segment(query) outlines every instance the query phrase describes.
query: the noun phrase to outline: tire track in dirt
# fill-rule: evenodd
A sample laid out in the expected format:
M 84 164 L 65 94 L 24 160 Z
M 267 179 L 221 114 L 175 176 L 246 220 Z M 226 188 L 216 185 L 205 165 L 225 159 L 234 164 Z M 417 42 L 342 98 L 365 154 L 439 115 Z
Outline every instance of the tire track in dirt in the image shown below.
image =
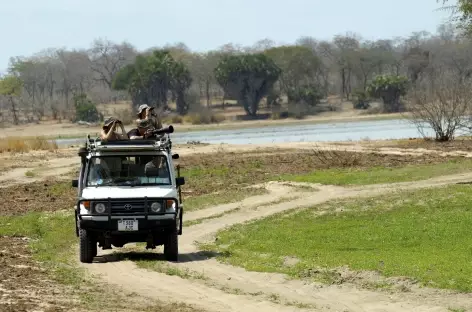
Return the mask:
M 472 295 L 455 293 L 437 290 L 415 290 L 409 293 L 385 293 L 358 289 L 352 285 L 330 286 L 296 280 L 288 280 L 280 274 L 248 272 L 243 269 L 223 264 L 197 250 L 194 243 L 213 239 L 214 233 L 224 227 L 269 216 L 273 214 L 316 205 L 330 200 L 351 197 L 366 197 L 379 195 L 395 191 L 439 186 L 471 181 L 472 173 L 439 177 L 420 181 L 345 188 L 341 187 L 316 185 L 320 192 L 300 194 L 299 198 L 286 202 L 255 208 L 249 205 L 238 211 L 227 214 L 219 218 L 204 221 L 200 224 L 185 228 L 180 240 L 181 262 L 170 265 L 202 273 L 208 280 L 191 280 L 140 269 L 131 261 L 117 261 L 116 257 L 102 251 L 102 262 L 84 266 L 93 274 L 97 274 L 111 284 L 115 284 L 148 297 L 155 297 L 165 300 L 181 300 L 209 311 L 301 311 L 300 307 L 284 305 L 283 303 L 292 302 L 313 306 L 312 311 L 447 311 L 450 306 L 461 306 L 465 308 L 472 308 Z M 275 295 L 283 304 L 272 303 L 269 298 Z M 268 189 L 274 189 L 275 182 L 268 182 Z M 236 290 L 240 294 L 228 293 L 228 289 Z M 208 210 L 208 216 L 214 215 L 214 210 Z M 267 202 L 274 201 L 269 193 Z M 205 216 L 202 210 L 198 217 Z

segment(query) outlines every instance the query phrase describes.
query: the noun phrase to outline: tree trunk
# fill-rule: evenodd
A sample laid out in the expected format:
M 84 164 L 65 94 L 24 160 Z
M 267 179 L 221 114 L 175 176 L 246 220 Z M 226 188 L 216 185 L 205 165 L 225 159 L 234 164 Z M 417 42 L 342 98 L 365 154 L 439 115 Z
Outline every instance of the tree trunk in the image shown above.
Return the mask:
M 207 107 L 210 107 L 211 100 L 210 89 L 210 82 L 207 78 L 205 88 L 207 103 Z
M 18 115 L 17 114 L 16 105 L 14 101 L 12 96 L 9 96 L 9 100 L 11 105 L 11 108 L 13 116 L 13 121 L 15 125 L 18 125 L 19 123 Z

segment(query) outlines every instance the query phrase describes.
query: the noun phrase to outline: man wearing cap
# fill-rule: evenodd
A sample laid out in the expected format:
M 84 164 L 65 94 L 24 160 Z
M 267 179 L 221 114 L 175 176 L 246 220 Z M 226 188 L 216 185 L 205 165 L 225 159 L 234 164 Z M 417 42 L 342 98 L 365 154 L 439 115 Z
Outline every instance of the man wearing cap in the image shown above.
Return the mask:
M 138 114 L 137 112 L 138 119 L 145 120 L 147 120 L 146 119 L 151 121 L 151 125 L 156 129 L 158 129 L 162 128 L 162 124 L 159 118 L 154 113 L 154 108 L 146 104 L 143 104 L 138 107 Z
M 136 128 L 130 130 L 127 134 L 130 139 L 144 139 L 151 135 L 149 133 L 151 129 L 152 131 L 154 127 L 152 125 L 150 120 L 146 119 L 137 119 L 136 122 Z

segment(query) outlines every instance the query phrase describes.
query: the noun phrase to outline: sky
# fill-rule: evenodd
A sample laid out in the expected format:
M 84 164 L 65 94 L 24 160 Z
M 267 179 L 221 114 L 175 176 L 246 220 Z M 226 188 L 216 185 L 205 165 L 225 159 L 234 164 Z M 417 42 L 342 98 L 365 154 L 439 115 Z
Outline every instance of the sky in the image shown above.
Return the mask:
M 0 27 L 3 39 L 0 51 L 0 73 L 7 68 L 11 56 L 29 56 L 47 48 L 87 48 L 95 38 L 101 37 L 117 42 L 128 41 L 140 50 L 172 43 L 182 42 L 195 51 L 203 51 L 217 48 L 229 42 L 248 46 L 261 39 L 267 38 L 279 43 L 292 43 L 301 36 L 309 36 L 319 39 L 331 39 L 334 35 L 354 32 L 369 40 L 406 36 L 416 31 L 424 31 L 435 32 L 438 25 L 448 20 L 448 14 L 437 10 L 441 4 L 434 0 L 293 0 L 287 1 L 273 0 L 110 0 L 1 0 L 0 8 Z

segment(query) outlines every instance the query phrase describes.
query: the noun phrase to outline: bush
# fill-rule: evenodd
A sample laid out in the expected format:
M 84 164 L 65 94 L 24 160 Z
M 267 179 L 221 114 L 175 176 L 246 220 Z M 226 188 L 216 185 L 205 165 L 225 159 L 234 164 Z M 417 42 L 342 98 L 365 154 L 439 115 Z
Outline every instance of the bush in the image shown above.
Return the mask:
M 365 91 L 361 90 L 356 90 L 353 95 L 355 96 L 354 103 L 353 102 L 354 109 L 366 109 L 370 108 L 370 105 L 367 93 Z
M 381 98 L 384 103 L 384 111 L 387 113 L 401 112 L 404 108 L 400 101 L 400 97 L 406 94 L 407 89 L 409 84 L 408 78 L 404 76 L 388 75 L 379 75 L 368 85 L 367 90 L 367 94 L 372 97 L 377 98 Z
M 320 102 L 323 97 L 323 95 L 318 86 L 305 86 L 301 87 L 289 89 L 287 93 L 288 101 L 293 103 L 297 103 L 304 102 L 304 104 L 312 107 L 320 103 Z
M 92 122 L 96 122 L 103 121 L 103 115 L 98 112 L 96 105 L 90 100 L 89 100 L 85 94 L 77 94 L 79 95 L 74 95 L 73 99 L 75 107 L 76 113 L 74 122 L 81 121 Z

